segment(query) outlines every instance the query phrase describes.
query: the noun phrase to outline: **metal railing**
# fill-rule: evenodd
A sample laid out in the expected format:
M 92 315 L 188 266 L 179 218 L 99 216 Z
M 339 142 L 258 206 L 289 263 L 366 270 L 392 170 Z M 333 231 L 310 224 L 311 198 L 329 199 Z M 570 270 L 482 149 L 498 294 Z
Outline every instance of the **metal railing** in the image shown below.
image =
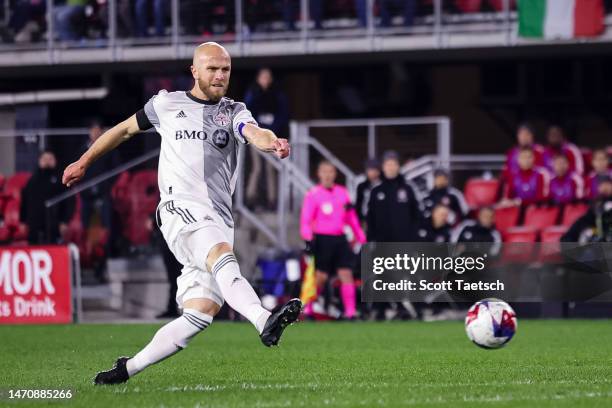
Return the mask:
M 248 0 L 234 0 L 233 7 L 226 1 L 224 14 L 217 16 L 211 11 L 195 20 L 208 22 L 211 32 L 202 33 L 201 23 L 189 22 L 204 6 L 195 2 L 172 0 L 159 18 L 164 19 L 164 35 L 152 35 L 149 21 L 154 19 L 155 10 L 149 15 L 140 11 L 132 18 L 119 10 L 118 0 L 109 0 L 101 3 L 102 9 L 85 18 L 84 25 L 90 32 L 92 25 L 99 25 L 94 38 L 84 36 L 78 39 L 64 39 L 66 27 L 56 24 L 56 14 L 60 7 L 52 0 L 46 0 L 46 16 L 44 24 L 46 28 L 39 42 L 4 44 L 0 47 L 0 61 L 1 65 L 74 63 L 189 58 L 194 44 L 210 40 L 223 42 L 234 56 L 242 56 L 388 50 L 397 49 L 444 48 L 465 45 L 463 35 L 474 34 L 470 40 L 475 44 L 509 46 L 519 43 L 516 33 L 516 12 L 511 9 L 511 0 L 504 0 L 502 10 L 476 13 L 453 13 L 454 0 L 434 0 L 431 8 L 415 15 L 412 21 L 406 22 L 403 16 L 394 16 L 389 26 L 381 27 L 382 19 L 375 15 L 375 9 L 382 9 L 383 5 L 375 6 L 375 0 L 365 0 L 364 16 L 357 10 L 331 10 L 331 14 L 324 15 L 325 11 L 310 10 L 310 0 L 301 0 L 296 10 L 292 7 L 293 1 L 260 2 L 256 11 Z M 130 25 L 126 30 L 145 24 L 149 28 L 139 37 L 121 33 L 120 25 Z M 493 34 L 491 39 L 483 39 L 482 33 Z M 22 51 L 17 59 L 13 58 L 15 51 Z M 258 20 L 251 17 L 255 12 L 259 15 Z M 106 21 L 98 18 L 106 14 Z M 92 16 L 99 16 L 92 23 Z M 28 55 L 27 51 L 39 51 Z

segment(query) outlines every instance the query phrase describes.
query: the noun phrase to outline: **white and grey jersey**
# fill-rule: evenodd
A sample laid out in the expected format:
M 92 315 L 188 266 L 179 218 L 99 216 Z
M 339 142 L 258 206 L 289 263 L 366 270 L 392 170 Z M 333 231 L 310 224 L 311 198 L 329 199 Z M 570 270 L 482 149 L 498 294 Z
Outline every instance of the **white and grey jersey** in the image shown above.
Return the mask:
M 257 123 L 244 104 L 225 97 L 216 103 L 199 99 L 188 92 L 168 92 L 162 89 L 158 94 L 152 97 L 136 115 L 140 129 L 144 130 L 153 126 L 161 136 L 161 150 L 159 158 L 158 181 L 162 203 L 174 199 L 183 199 L 207 204 L 217 212 L 229 227 L 233 227 L 232 209 L 232 195 L 236 184 L 238 160 L 241 149 L 247 142 L 242 133 L 242 127 L 247 123 Z

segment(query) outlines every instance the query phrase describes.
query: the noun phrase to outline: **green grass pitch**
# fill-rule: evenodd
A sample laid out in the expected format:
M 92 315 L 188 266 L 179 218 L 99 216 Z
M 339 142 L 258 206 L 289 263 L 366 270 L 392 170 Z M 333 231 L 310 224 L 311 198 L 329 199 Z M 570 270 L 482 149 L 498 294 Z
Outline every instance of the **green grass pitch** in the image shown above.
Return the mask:
M 124 385 L 93 387 L 91 379 L 96 371 L 108 368 L 117 356 L 134 354 L 151 338 L 159 325 L 0 326 L 0 388 L 72 388 L 76 393 L 71 401 L 35 402 L 1 400 L 0 406 L 112 407 L 394 407 L 398 406 L 419 407 L 612 407 L 612 321 L 530 321 L 519 321 L 518 334 L 506 348 L 493 351 L 483 350 L 469 343 L 461 322 L 333 323 L 301 323 L 287 329 L 280 348 L 268 349 L 261 345 L 254 329 L 249 324 L 216 322 L 179 354 L 150 368 Z

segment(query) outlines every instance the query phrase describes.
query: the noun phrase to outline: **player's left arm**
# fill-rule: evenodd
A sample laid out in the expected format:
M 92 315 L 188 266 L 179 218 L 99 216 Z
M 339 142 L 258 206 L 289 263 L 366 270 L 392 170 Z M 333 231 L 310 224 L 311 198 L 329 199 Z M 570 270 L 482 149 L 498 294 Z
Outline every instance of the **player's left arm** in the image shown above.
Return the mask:
M 288 157 L 290 152 L 290 146 L 287 139 L 277 137 L 273 131 L 261 128 L 253 123 L 241 124 L 240 132 L 248 142 L 261 151 L 272 153 L 276 156 L 281 159 Z

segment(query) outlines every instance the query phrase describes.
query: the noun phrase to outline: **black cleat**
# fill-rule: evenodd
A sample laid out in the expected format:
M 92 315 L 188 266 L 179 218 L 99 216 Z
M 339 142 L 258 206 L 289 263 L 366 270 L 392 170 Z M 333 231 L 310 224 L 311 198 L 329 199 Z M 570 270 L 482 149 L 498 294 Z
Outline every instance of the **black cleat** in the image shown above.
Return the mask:
M 127 371 L 126 364 L 129 359 L 128 357 L 121 357 L 117 359 L 112 369 L 105 371 L 98 372 L 93 381 L 95 385 L 120 384 L 125 382 L 130 378 Z
M 285 328 L 297 321 L 302 308 L 302 304 L 300 300 L 296 298 L 291 300 L 284 305 L 276 312 L 271 315 L 266 322 L 263 330 L 259 337 L 265 346 L 270 347 L 278 344 L 279 341 Z

